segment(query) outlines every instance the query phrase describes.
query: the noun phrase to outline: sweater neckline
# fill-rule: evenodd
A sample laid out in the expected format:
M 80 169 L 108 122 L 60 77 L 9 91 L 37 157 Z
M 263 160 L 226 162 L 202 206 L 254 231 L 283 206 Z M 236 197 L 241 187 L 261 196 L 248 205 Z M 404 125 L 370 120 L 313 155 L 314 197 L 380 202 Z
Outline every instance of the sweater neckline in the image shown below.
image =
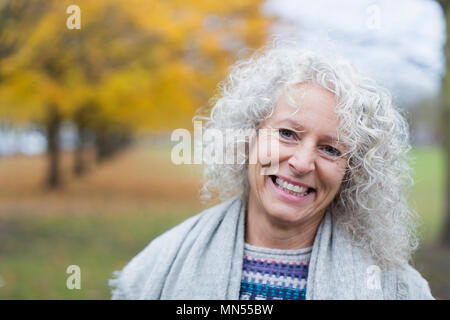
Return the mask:
M 271 248 L 256 246 L 250 244 L 246 242 L 244 244 L 244 250 L 252 252 L 259 253 L 274 255 L 296 256 L 311 253 L 312 249 L 312 246 L 304 248 L 298 249 L 285 249 Z

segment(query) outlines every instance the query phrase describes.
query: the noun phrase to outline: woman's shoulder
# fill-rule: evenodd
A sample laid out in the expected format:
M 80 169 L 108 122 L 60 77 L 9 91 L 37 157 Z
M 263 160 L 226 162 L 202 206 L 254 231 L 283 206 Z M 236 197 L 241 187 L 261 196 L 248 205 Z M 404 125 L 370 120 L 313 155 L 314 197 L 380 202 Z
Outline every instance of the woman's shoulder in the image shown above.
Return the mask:
M 406 263 L 397 269 L 397 298 L 400 299 L 423 300 L 434 300 L 427 280 L 421 275 L 419 271 L 409 264 Z

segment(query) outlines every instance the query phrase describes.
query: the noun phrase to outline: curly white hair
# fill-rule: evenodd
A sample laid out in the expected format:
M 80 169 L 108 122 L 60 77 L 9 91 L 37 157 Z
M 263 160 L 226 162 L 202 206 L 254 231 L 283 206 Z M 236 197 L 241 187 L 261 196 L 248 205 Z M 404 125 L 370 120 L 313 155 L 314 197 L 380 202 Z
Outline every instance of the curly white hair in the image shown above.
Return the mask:
M 395 267 L 409 261 L 418 244 L 417 228 L 418 214 L 408 206 L 408 195 L 413 182 L 407 156 L 410 149 L 408 125 L 401 113 L 394 107 L 390 93 L 370 79 L 361 75 L 345 59 L 325 56 L 290 44 L 284 45 L 274 44 L 257 52 L 250 58 L 239 61 L 232 66 L 230 74 L 218 87 L 218 93 L 211 101 L 211 109 L 206 118 L 205 127 L 217 129 L 252 129 L 255 133 L 262 122 L 270 116 L 282 92 L 294 85 L 308 81 L 315 83 L 335 94 L 339 136 L 349 147 L 348 167 L 340 189 L 328 209 L 335 215 L 339 215 L 345 229 L 356 244 L 361 246 L 374 257 L 380 267 Z M 248 195 L 249 186 L 247 173 L 248 161 L 235 164 L 206 163 L 203 168 L 204 183 L 202 190 L 203 197 L 211 197 L 213 191 L 222 199 L 239 194 Z M 235 146 L 250 143 L 248 138 L 241 140 L 236 140 L 226 149 L 241 150 L 240 158 L 246 159 L 248 149 Z M 202 141 L 204 149 L 215 141 Z

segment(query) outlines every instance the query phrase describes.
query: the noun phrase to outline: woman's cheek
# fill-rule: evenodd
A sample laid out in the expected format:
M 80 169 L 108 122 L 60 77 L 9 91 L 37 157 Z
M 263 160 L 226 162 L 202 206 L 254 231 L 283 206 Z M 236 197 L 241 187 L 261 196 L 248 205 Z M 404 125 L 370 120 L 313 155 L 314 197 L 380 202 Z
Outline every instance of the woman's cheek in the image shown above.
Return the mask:
M 327 181 L 330 186 L 334 186 L 335 188 L 339 188 L 342 182 L 345 172 L 345 161 L 344 163 L 339 160 L 333 162 L 327 161 L 327 163 L 323 162 L 318 167 L 323 169 L 322 171 L 325 175 Z

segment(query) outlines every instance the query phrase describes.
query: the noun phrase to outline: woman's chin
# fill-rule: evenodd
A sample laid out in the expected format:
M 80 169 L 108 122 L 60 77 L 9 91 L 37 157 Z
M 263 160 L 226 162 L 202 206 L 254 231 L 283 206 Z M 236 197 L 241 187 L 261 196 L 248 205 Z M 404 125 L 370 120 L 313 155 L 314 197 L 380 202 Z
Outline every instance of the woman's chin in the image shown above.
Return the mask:
M 291 204 L 286 202 L 275 197 L 268 197 L 265 204 L 267 213 L 271 220 L 275 221 L 279 224 L 287 224 L 291 225 L 300 223 L 304 219 L 305 215 L 305 211 Z

